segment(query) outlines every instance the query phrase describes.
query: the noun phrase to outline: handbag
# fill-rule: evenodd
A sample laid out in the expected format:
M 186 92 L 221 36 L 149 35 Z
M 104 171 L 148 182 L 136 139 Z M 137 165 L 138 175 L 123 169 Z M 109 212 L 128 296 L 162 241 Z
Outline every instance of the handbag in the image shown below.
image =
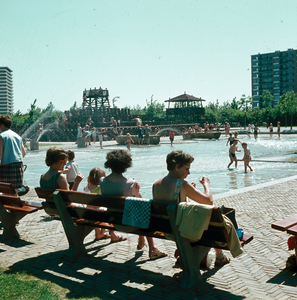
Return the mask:
M 236 221 L 235 214 L 235 209 L 231 208 L 228 208 L 223 205 L 220 208 L 221 213 L 230 219 L 233 224 L 236 230 L 237 228 L 238 230 L 238 225 Z

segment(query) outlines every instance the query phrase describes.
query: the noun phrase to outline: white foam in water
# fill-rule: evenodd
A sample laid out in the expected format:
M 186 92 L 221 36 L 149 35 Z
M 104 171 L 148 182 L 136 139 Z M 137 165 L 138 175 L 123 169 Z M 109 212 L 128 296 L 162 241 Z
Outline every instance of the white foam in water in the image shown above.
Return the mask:
M 297 164 L 291 163 L 285 163 L 251 162 L 250 164 L 255 171 L 244 174 L 243 162 L 239 161 L 237 170 L 233 164 L 229 170 L 226 168 L 229 162 L 228 149 L 225 137 L 222 135 L 220 140 L 216 141 L 212 140 L 202 140 L 187 142 L 180 141 L 172 147 L 169 143 L 156 146 L 144 147 L 132 146 L 132 152 L 133 166 L 124 175 L 138 180 L 141 186 L 141 192 L 143 197 L 152 198 L 152 185 L 155 180 L 164 176 L 167 174 L 166 161 L 167 154 L 174 150 L 182 150 L 192 155 L 195 159 L 191 166 L 190 174 L 187 179 L 190 182 L 194 181 L 201 192 L 203 188 L 198 180 L 204 175 L 208 176 L 210 180 L 212 190 L 214 194 L 223 193 L 233 189 L 237 189 L 262 183 L 273 180 L 295 175 L 297 174 Z M 282 140 L 277 140 L 275 135 L 274 139 L 270 140 L 268 135 L 263 136 L 256 141 L 253 139 L 249 139 L 244 135 L 239 136 L 240 142 L 246 141 L 251 151 L 252 159 L 280 161 L 286 158 L 294 157 L 294 154 L 286 154 L 287 151 L 297 150 L 297 142 L 296 135 L 282 135 Z M 127 149 L 123 146 L 117 146 L 107 147 L 102 150 L 98 147 L 93 147 L 77 149 L 74 145 L 74 150 L 79 169 L 85 176 L 78 190 L 82 191 L 83 187 L 87 185 L 87 177 L 90 170 L 94 167 L 99 167 L 104 169 L 104 164 L 107 152 L 116 149 Z M 28 166 L 24 177 L 26 184 L 32 187 L 39 186 L 39 181 L 40 175 L 49 169 L 45 164 L 45 151 L 39 152 L 29 152 L 24 159 L 24 163 Z M 243 149 L 239 143 L 238 148 L 242 151 L 236 155 L 238 159 L 242 159 L 243 155 Z M 105 170 L 108 175 L 110 170 Z

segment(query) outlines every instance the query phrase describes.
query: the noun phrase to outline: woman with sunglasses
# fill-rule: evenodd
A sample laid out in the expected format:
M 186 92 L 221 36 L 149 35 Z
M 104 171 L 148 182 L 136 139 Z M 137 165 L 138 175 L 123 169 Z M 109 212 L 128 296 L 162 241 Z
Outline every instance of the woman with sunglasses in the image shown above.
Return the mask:
M 63 169 L 67 162 L 68 154 L 65 150 L 61 148 L 52 147 L 47 150 L 45 162 L 49 169 L 45 174 L 41 175 L 40 182 L 40 187 L 46 188 L 59 189 L 69 190 L 69 185 L 66 178 L 62 173 Z M 72 189 L 74 191 L 76 191 L 78 187 L 84 176 L 80 171 L 74 179 L 74 183 Z

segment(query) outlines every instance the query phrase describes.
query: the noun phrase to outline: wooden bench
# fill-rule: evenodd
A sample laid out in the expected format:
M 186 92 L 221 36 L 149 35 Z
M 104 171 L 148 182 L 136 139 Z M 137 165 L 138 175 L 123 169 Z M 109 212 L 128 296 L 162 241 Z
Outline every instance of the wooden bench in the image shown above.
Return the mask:
M 297 236 L 297 215 L 294 215 L 279 221 L 277 221 L 271 224 L 271 227 L 274 229 L 281 231 L 285 231 L 289 234 L 296 236 Z M 297 264 L 297 246 L 296 244 L 295 250 L 296 266 Z
M 19 196 L 17 195 L 15 190 L 10 183 L 6 183 L 0 182 L 0 217 L 3 228 L 3 233 L 1 237 L 1 241 L 6 241 L 11 239 L 20 237 L 18 232 L 16 228 L 18 221 L 28 214 L 35 212 L 43 208 L 41 204 L 36 204 L 38 203 L 31 204 L 27 202 L 21 200 Z
M 42 188 L 35 188 L 37 194 L 40 198 L 47 199 L 42 204 L 45 210 L 48 214 L 61 220 L 69 243 L 68 255 L 73 259 L 87 253 L 83 242 L 86 236 L 96 227 L 116 230 L 116 225 L 121 225 L 121 231 L 125 232 L 125 226 L 122 224 L 122 220 L 125 202 L 125 197 L 108 196 L 88 193 L 60 190 L 54 190 Z M 181 287 L 190 287 L 201 280 L 200 263 L 211 247 L 226 249 L 228 250 L 227 246 L 223 247 L 218 246 L 216 242 L 227 243 L 228 238 L 227 233 L 224 227 L 209 226 L 208 230 L 204 231 L 203 235 L 197 246 L 193 247 L 188 240 L 180 236 L 178 229 L 175 223 L 178 204 L 174 203 L 155 201 L 151 201 L 151 216 L 149 228 L 145 229 L 136 228 L 132 233 L 129 228 L 126 232 L 157 238 L 165 239 L 164 233 L 169 233 L 174 234 L 184 273 Z M 212 212 L 211 222 L 223 223 L 223 218 L 219 208 L 214 208 Z M 253 236 L 245 235 L 241 243 L 245 244 L 252 240 Z M 108 207 L 108 211 L 101 211 L 97 209 L 100 207 Z M 162 218 L 168 215 L 169 219 Z

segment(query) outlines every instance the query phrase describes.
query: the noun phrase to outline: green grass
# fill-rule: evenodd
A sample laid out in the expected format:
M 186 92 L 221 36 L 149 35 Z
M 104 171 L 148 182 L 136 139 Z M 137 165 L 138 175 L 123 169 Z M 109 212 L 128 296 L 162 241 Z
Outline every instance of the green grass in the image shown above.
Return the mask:
M 30 275 L 26 274 L 26 272 L 10 272 L 0 268 L 0 291 L 1 299 L 30 299 L 56 300 L 61 299 L 59 294 L 55 293 L 53 287 L 54 285 L 48 282 L 40 280 Z
M 19 272 L 13 272 L 4 269 L 0 267 L 0 300 L 9 300 L 13 299 L 20 300 L 49 300 L 70 299 L 65 295 L 70 291 L 61 287 L 53 283 L 43 280 L 41 280 L 31 275 L 28 275 L 25 271 Z M 76 297 L 72 299 L 78 299 L 82 300 L 89 299 L 96 299 L 101 300 L 97 297 L 93 298 L 78 298 Z

